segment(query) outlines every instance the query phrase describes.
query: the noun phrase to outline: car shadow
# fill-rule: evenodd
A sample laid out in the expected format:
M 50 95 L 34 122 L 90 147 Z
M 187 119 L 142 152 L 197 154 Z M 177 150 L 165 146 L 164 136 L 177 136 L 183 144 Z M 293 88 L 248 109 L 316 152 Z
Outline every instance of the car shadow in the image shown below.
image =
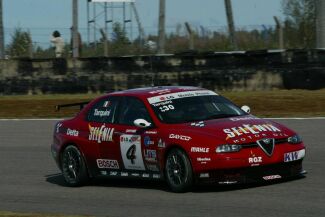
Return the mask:
M 171 191 L 165 181 L 151 180 L 130 179 L 116 178 L 109 178 L 99 177 L 91 180 L 85 187 L 89 186 L 102 187 L 130 188 L 139 189 L 147 189 L 158 190 L 167 192 L 171 192 Z M 242 184 L 227 185 L 207 184 L 199 184 L 194 186 L 190 192 L 195 193 L 219 192 L 236 191 L 254 188 L 265 187 L 267 186 L 280 184 L 290 182 L 295 182 L 305 178 L 305 175 L 300 177 L 290 178 L 286 179 L 267 182 L 261 182 Z M 53 184 L 58 185 L 64 187 L 70 187 L 66 183 L 62 174 L 60 172 L 56 174 L 46 175 L 45 178 L 47 182 Z
M 170 191 L 167 185 L 164 181 L 156 180 L 143 180 L 132 178 L 128 179 L 124 178 L 114 178 L 96 177 L 98 178 L 91 179 L 89 183 L 85 186 L 107 187 L 127 188 L 148 189 L 154 189 L 164 191 Z M 56 174 L 46 175 L 45 178 L 47 182 L 53 184 L 58 185 L 64 187 L 69 187 L 66 183 L 62 174 L 60 173 Z
M 60 173 L 56 173 L 58 174 L 54 174 L 46 175 L 45 178 L 47 182 L 53 184 L 58 185 L 64 187 L 68 187 L 68 186 L 65 181 L 63 175 Z

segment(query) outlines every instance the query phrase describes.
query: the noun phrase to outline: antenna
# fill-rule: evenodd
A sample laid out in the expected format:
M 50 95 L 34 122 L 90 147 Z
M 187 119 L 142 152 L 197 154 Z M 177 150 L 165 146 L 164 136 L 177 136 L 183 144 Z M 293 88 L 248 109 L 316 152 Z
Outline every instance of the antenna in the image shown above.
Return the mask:
M 150 70 L 152 75 L 151 86 L 152 87 L 154 87 L 155 86 L 154 79 L 153 65 L 152 62 L 152 54 L 150 57 Z

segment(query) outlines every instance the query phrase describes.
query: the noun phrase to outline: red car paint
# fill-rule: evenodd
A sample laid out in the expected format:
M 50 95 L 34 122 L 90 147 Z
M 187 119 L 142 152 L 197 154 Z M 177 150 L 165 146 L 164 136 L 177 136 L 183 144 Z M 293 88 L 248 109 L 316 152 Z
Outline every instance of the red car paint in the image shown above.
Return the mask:
M 90 175 L 122 176 L 158 179 L 163 179 L 166 160 L 166 155 L 171 148 L 176 147 L 184 150 L 190 160 L 196 180 L 229 184 L 244 181 L 249 181 L 248 174 L 255 180 L 270 180 L 303 174 L 302 163 L 305 153 L 305 147 L 303 143 L 293 144 L 288 143 L 287 139 L 297 134 L 295 132 L 282 125 L 269 120 L 261 119 L 249 114 L 236 117 L 215 119 L 176 124 L 168 124 L 160 121 L 151 106 L 148 99 L 154 97 L 160 97 L 155 99 L 164 101 L 166 97 L 174 93 L 184 93 L 207 90 L 194 87 L 151 87 L 124 91 L 107 94 L 92 101 L 74 118 L 57 123 L 54 132 L 54 141 L 52 145 L 52 153 L 60 169 L 61 168 L 60 159 L 62 152 L 67 145 L 72 144 L 76 146 L 84 156 Z M 95 104 L 108 97 L 135 97 L 143 102 L 152 120 L 154 127 L 145 129 L 131 125 L 89 122 L 86 117 Z M 256 142 L 266 138 L 275 139 L 274 152 L 270 156 Z M 244 145 L 240 151 L 228 153 L 216 153 L 216 147 L 225 144 L 233 144 Z M 130 149 L 131 142 L 142 148 L 140 152 Z M 110 111 L 94 111 L 101 115 L 110 115 Z M 133 151 L 134 159 L 127 158 L 128 152 Z M 124 146 L 128 146 L 129 150 L 124 150 Z

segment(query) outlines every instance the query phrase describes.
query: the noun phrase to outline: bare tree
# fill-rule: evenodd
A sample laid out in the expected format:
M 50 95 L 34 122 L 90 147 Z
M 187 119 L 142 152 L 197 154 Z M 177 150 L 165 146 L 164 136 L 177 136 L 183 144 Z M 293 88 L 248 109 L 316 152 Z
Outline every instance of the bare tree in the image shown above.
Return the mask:
M 315 4 L 315 0 L 283 0 L 282 2 L 283 12 L 285 16 L 285 37 L 287 40 L 287 47 L 292 48 L 314 48 L 316 41 L 316 17 Z

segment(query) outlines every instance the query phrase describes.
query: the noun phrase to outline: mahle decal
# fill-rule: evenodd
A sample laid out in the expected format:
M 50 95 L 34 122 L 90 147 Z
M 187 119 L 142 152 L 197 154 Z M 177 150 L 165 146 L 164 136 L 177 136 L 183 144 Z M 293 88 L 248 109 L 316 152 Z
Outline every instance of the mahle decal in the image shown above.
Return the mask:
M 108 142 L 113 140 L 113 136 L 114 128 L 110 128 L 103 125 L 100 127 L 92 127 L 89 123 L 89 132 L 90 130 L 89 136 L 89 140 L 92 141 L 96 141 L 99 143 L 104 142 Z

